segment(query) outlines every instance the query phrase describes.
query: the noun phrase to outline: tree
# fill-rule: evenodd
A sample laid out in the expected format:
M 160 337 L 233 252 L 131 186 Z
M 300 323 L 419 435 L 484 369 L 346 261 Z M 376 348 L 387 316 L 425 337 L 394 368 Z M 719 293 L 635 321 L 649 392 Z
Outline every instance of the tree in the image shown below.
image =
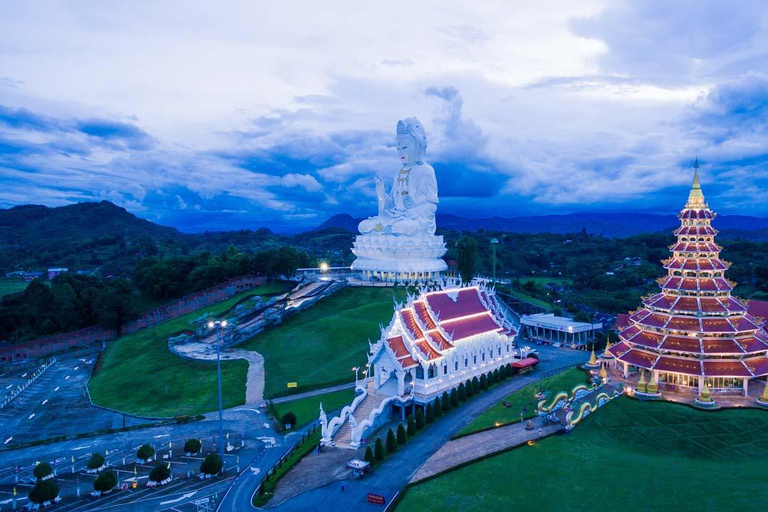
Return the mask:
M 459 397 L 458 392 L 456 388 L 453 388 L 451 391 L 450 398 L 450 402 L 452 407 L 458 407 L 459 403 Z
M 101 472 L 98 477 L 94 481 L 93 486 L 95 491 L 107 492 L 114 488 L 117 484 L 117 477 L 113 470 L 106 470 Z
M 467 391 L 466 387 L 464 383 L 460 383 L 458 387 L 458 396 L 459 400 L 463 402 L 467 400 Z
M 405 444 L 406 440 L 406 431 L 402 423 L 400 423 L 397 428 L 396 441 L 398 445 L 402 445 Z
M 460 277 L 463 282 L 468 283 L 472 280 L 476 272 L 476 263 L 478 251 L 478 241 L 469 235 L 463 235 L 458 242 L 458 248 L 457 252 L 458 260 L 457 264 Z
M 394 453 L 396 449 L 397 444 L 396 440 L 395 435 L 391 427 L 388 431 L 386 439 L 386 449 L 387 453 Z
M 496 383 L 500 382 L 500 373 L 498 369 L 495 369 L 492 374 L 493 376 L 493 382 Z
M 148 444 L 143 444 L 137 451 L 136 457 L 141 460 L 148 461 L 153 457 L 155 452 L 154 448 Z
M 34 476 L 38 479 L 38 481 L 52 474 L 53 472 L 52 468 L 49 463 L 45 462 L 41 462 L 35 466 L 33 472 Z
M 435 418 L 439 418 L 442 414 L 443 409 L 442 409 L 440 397 L 436 396 L 434 401 L 432 402 L 433 408 L 433 410 Z
M 426 422 L 429 424 L 434 423 L 435 419 L 434 408 L 432 403 L 428 403 L 426 409 Z
M 499 377 L 502 381 L 506 379 L 507 377 L 507 366 L 505 363 L 504 365 L 500 366 L 498 370 L 499 370 Z
M 281 420 L 282 424 L 285 428 L 289 429 L 296 425 L 297 418 L 294 412 L 290 411 L 281 416 Z
M 384 459 L 384 453 L 383 444 L 380 437 L 379 436 L 376 440 L 374 450 L 374 454 L 376 461 L 380 461 Z
M 364 457 L 364 460 L 372 465 L 374 464 L 375 460 L 373 451 L 370 446 L 367 446 Z
M 489 371 L 487 374 L 488 378 L 488 383 L 489 387 L 493 385 L 496 381 L 495 379 L 495 375 L 493 371 Z
M 89 460 L 87 465 L 87 469 L 91 470 L 95 470 L 101 468 L 104 464 L 105 460 L 103 456 L 98 452 L 94 452 L 91 456 Z
M 185 453 L 194 454 L 198 453 L 201 449 L 201 443 L 199 439 L 189 439 L 185 442 L 184 449 Z
M 206 474 L 213 475 L 217 474 L 221 471 L 223 467 L 223 463 L 221 459 L 218 454 L 210 453 L 206 455 L 200 467 L 201 472 Z
M 468 398 L 474 396 L 475 393 L 473 384 L 471 380 L 467 380 L 469 381 L 466 381 L 466 394 Z
M 472 381 L 473 389 L 474 394 L 477 395 L 480 391 L 481 390 L 480 383 L 477 377 L 474 377 Z
M 413 414 L 407 418 L 407 433 L 409 437 L 415 435 L 417 431 L 416 424 Z
M 415 425 L 417 430 L 421 430 L 424 428 L 425 424 L 425 418 L 423 410 L 420 408 L 418 408 L 415 415 Z
M 158 461 L 154 467 L 151 471 L 149 475 L 149 479 L 154 482 L 161 482 L 169 478 L 171 472 L 169 467 L 171 463 L 167 463 Z
M 29 500 L 33 503 L 40 504 L 54 500 L 59 494 L 59 487 L 54 478 L 46 480 L 38 481 L 29 493 Z
M 482 374 L 480 378 L 480 390 L 484 390 L 488 389 L 488 379 L 487 374 Z
M 451 400 L 449 395 L 447 391 L 445 392 L 444 392 L 441 398 L 441 402 L 442 410 L 443 412 L 447 412 L 451 410 Z

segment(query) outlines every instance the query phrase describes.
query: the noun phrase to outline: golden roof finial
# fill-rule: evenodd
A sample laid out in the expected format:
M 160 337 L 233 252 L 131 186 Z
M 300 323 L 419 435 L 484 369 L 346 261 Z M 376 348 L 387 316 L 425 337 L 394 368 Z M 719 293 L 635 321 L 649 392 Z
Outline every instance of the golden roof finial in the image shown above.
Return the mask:
M 597 365 L 596 354 L 595 356 L 594 344 L 592 347 L 591 355 L 588 364 L 592 366 L 596 366 Z
M 686 204 L 686 208 L 692 208 L 697 209 L 706 208 L 705 200 L 701 186 L 698 172 L 699 166 L 698 158 L 696 158 L 694 165 L 695 172 L 693 182 L 689 194 L 688 200 Z
M 606 365 L 603 365 L 600 370 L 599 375 L 603 382 L 605 382 L 607 379 L 607 372 L 605 366 Z
M 768 402 L 768 383 L 767 383 L 760 398 L 760 401 L 764 402 Z

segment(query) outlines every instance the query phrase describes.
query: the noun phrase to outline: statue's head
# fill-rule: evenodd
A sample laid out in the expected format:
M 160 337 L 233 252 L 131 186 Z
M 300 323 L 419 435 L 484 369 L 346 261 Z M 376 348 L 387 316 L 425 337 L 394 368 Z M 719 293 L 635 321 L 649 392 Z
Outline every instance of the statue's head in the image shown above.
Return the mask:
M 396 131 L 397 153 L 400 160 L 403 166 L 408 166 L 423 162 L 427 145 L 427 140 L 425 131 L 420 121 L 414 117 L 398 121 Z

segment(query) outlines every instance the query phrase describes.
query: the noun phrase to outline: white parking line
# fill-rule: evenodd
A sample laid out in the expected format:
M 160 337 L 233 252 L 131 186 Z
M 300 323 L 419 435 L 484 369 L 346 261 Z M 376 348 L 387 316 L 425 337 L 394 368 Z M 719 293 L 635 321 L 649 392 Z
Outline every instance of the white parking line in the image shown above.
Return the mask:
M 45 405 L 48 401 L 48 399 L 44 400 L 41 404 L 41 405 Z
M 34 418 L 35 417 L 35 413 L 32 413 L 28 418 L 28 420 L 30 420 Z
M 5 440 L 6 441 L 2 444 L 7 445 L 13 438 L 13 436 L 12 436 Z

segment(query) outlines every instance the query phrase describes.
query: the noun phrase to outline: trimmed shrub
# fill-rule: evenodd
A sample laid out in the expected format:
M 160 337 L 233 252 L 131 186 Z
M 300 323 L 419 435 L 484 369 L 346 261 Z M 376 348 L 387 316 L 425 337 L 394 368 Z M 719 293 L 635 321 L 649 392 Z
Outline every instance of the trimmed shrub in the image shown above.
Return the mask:
M 480 389 L 483 390 L 487 390 L 488 388 L 488 378 L 486 374 L 483 374 L 480 378 Z
M 375 461 L 374 455 L 373 451 L 370 446 L 367 446 L 364 457 L 364 460 L 372 465 Z
M 397 428 L 396 441 L 398 445 L 402 445 L 405 444 L 406 440 L 406 432 L 404 427 L 402 423 L 400 423 Z
M 458 388 L 458 396 L 460 401 L 462 402 L 467 400 L 467 392 L 465 384 L 461 382 Z
M 498 369 L 495 369 L 492 374 L 493 376 L 493 382 L 496 383 L 500 382 L 500 373 Z
M 415 419 L 413 415 L 409 416 L 408 415 L 407 422 L 407 429 L 406 429 L 408 436 L 413 436 L 415 435 L 417 431 Z
M 441 398 L 441 403 L 443 412 L 447 412 L 451 410 L 451 402 L 450 397 L 447 391 L 445 392 L 444 392 Z
M 102 467 L 104 465 L 105 459 L 100 453 L 94 452 L 90 458 L 87 464 L 87 469 L 91 470 L 95 470 Z
M 38 481 L 29 493 L 29 498 L 30 502 L 38 504 L 54 500 L 59 494 L 59 487 L 54 478 L 42 481 Z
M 185 442 L 184 449 L 185 453 L 189 453 L 194 454 L 200 452 L 202 446 L 199 439 L 189 439 Z
M 281 417 L 281 424 L 286 428 L 291 428 L 296 426 L 297 417 L 294 412 L 290 411 L 286 413 Z
M 456 388 L 455 388 L 451 390 L 450 398 L 450 402 L 453 408 L 458 407 L 459 403 L 459 397 L 458 392 Z
M 501 380 L 505 380 L 506 379 L 508 375 L 507 373 L 508 365 L 504 364 L 506 365 L 502 365 L 499 369 L 499 375 Z
M 432 403 L 428 403 L 426 409 L 426 423 L 430 424 L 434 422 L 436 418 L 435 417 L 433 405 Z
M 118 482 L 117 477 L 114 471 L 110 470 L 105 470 L 99 474 L 99 476 L 95 479 L 93 483 L 93 487 L 95 491 L 108 492 L 116 486 Z
M 155 450 L 148 444 L 143 444 L 137 451 L 137 458 L 141 460 L 147 460 L 154 456 Z
M 376 439 L 374 450 L 374 454 L 376 461 L 380 461 L 384 459 L 384 453 L 383 444 L 380 437 Z
M 52 468 L 49 463 L 45 462 L 41 462 L 34 467 L 33 474 L 38 480 L 41 480 L 49 475 L 51 475 L 53 472 Z
M 468 398 L 474 396 L 475 392 L 474 387 L 471 380 L 466 381 L 466 394 Z
M 425 418 L 423 410 L 420 408 L 418 408 L 415 415 L 415 426 L 417 430 L 420 430 L 424 428 L 425 424 Z
M 432 404 L 435 417 L 435 418 L 439 418 L 442 414 L 442 409 L 440 396 L 436 396 L 435 399 Z
M 481 389 L 480 384 L 478 377 L 474 377 L 472 381 L 473 389 L 475 396 L 479 393 Z
M 149 480 L 156 482 L 160 482 L 165 480 L 169 478 L 171 472 L 169 467 L 171 463 L 161 462 L 158 461 L 155 466 L 151 471 L 149 475 Z
M 205 474 L 214 475 L 219 473 L 223 467 L 223 463 L 221 459 L 218 454 L 214 453 L 208 453 L 205 457 L 200 467 L 200 471 Z
M 397 444 L 395 436 L 393 430 L 390 428 L 388 431 L 386 439 L 386 451 L 391 454 L 395 452 Z

